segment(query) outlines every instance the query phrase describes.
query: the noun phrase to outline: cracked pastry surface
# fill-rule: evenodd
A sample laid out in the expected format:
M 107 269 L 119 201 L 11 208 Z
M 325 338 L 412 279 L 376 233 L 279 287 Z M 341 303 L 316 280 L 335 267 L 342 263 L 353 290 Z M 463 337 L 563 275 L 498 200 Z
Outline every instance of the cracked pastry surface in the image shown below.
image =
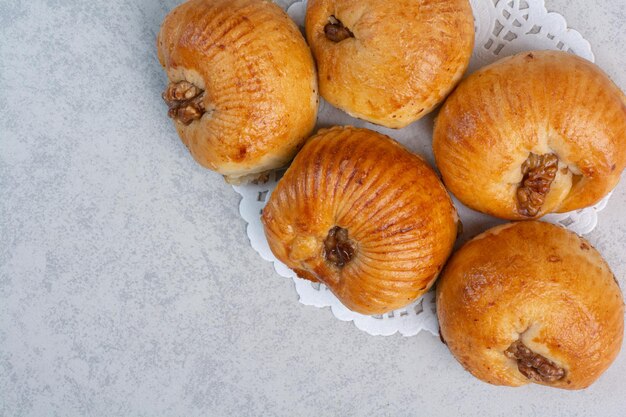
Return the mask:
M 476 377 L 491 384 L 515 386 L 534 383 L 565 389 L 582 389 L 593 383 L 610 365 L 619 353 L 624 333 L 624 300 L 618 284 L 604 259 L 588 242 L 566 229 L 547 223 L 534 221 L 507 224 L 490 229 L 467 243 L 451 257 L 438 282 L 436 298 L 441 337 L 459 362 Z
M 180 137 L 198 163 L 225 176 L 227 181 L 237 183 L 255 180 L 268 171 L 286 165 L 293 157 L 313 128 L 316 120 L 318 101 L 316 71 L 311 53 L 300 31 L 282 9 L 271 1 L 259 0 L 189 0 L 172 10 L 164 20 L 157 41 L 159 60 L 167 74 L 169 81 L 163 96 Z
M 626 164 L 626 98 L 616 85 L 593 63 L 565 52 L 553 51 L 532 51 L 505 58 L 476 72 L 463 81 L 443 105 L 435 123 L 433 146 L 436 162 L 448 189 L 465 204 L 476 210 L 505 219 L 516 220 L 537 218 L 552 212 L 567 212 L 595 204 L 615 187 Z
M 474 22 L 469 0 L 399 0 L 386 2 L 377 0 L 308 0 L 306 16 L 306 34 L 317 63 L 319 74 L 320 93 L 328 102 L 355 117 L 392 128 L 401 128 L 426 115 L 443 100 L 461 78 L 469 63 L 474 43 Z
M 457 215 L 449 195 L 430 166 L 422 159 L 386 136 L 369 130 L 350 127 L 336 127 L 321 130 L 307 142 L 278 184 L 263 211 L 262 218 L 268 243 L 275 256 L 303 278 L 324 283 L 349 309 L 365 314 L 380 314 L 405 306 L 427 291 L 434 282 L 450 253 L 457 236 Z

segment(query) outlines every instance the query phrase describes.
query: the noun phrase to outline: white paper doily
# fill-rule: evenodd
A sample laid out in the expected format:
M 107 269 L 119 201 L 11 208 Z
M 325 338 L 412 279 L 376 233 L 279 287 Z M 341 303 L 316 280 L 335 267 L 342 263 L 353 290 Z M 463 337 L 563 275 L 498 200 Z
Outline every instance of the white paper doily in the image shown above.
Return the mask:
M 475 46 L 469 70 L 471 72 L 504 56 L 531 49 L 557 49 L 572 52 L 594 62 L 594 57 L 589 43 L 577 32 L 568 28 L 564 18 L 556 13 L 548 13 L 542 0 L 471 0 L 475 18 L 476 31 Z M 438 327 L 432 291 L 404 308 L 379 316 L 366 316 L 350 311 L 322 284 L 315 284 L 297 277 L 295 273 L 275 258 L 268 246 L 260 219 L 261 211 L 283 171 L 271 174 L 269 182 L 259 185 L 251 184 L 233 187 L 242 197 L 240 204 L 240 213 L 248 224 L 247 233 L 253 248 L 266 260 L 272 262 L 278 274 L 293 279 L 301 303 L 321 308 L 330 307 L 334 315 L 342 321 L 353 321 L 358 328 L 372 335 L 391 335 L 398 332 L 405 336 L 415 335 L 421 330 L 427 330 L 438 336 Z M 400 130 L 391 130 L 356 119 L 333 107 L 320 98 L 318 126 L 341 125 L 349 124 L 378 131 L 394 138 L 413 151 L 422 155 L 434 166 L 431 144 L 433 117 L 429 116 Z M 597 213 L 604 208 L 610 196 L 608 196 L 595 206 L 570 213 L 547 215 L 542 220 L 560 224 L 580 234 L 590 233 L 597 225 Z M 464 207 L 458 200 L 454 200 L 465 229 L 457 244 L 458 245 L 486 229 L 503 222 Z M 287 9 L 288 14 L 303 28 L 307 1 L 293 2 Z

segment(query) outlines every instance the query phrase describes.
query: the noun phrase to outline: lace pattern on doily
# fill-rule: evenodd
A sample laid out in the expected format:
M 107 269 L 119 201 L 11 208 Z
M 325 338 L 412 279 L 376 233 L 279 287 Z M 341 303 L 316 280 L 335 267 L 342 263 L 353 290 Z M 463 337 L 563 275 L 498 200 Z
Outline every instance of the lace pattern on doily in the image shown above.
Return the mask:
M 476 40 L 469 71 L 473 71 L 502 57 L 531 49 L 557 49 L 571 52 L 593 61 L 594 57 L 589 43 L 577 32 L 568 28 L 562 15 L 547 12 L 543 0 L 471 0 L 475 18 Z M 353 321 L 358 328 L 372 335 L 390 335 L 398 332 L 405 336 L 415 335 L 421 330 L 427 330 L 435 335 L 439 334 L 433 295 L 432 291 L 404 308 L 378 316 L 365 316 L 351 311 L 341 304 L 326 286 L 300 279 L 288 268 L 274 257 L 266 241 L 260 219 L 262 209 L 284 171 L 276 171 L 266 184 L 258 185 L 253 184 L 233 187 L 241 196 L 240 213 L 248 224 L 247 231 L 252 247 L 266 260 L 272 262 L 278 274 L 293 279 L 302 304 L 318 307 L 329 307 L 337 318 L 344 321 Z M 605 207 L 610 195 L 595 206 L 569 213 L 547 215 L 542 220 L 560 224 L 580 234 L 590 233 L 597 224 L 597 213 Z M 318 124 L 322 125 L 335 123 L 345 116 L 321 100 Z M 306 2 L 300 1 L 291 3 L 287 10 L 291 17 L 303 28 Z M 466 229 L 478 215 L 461 206 L 455 200 Z M 468 213 L 471 219 L 464 218 L 463 213 Z M 354 120 L 355 124 L 363 125 L 361 121 Z M 396 136 L 402 135 L 400 129 Z

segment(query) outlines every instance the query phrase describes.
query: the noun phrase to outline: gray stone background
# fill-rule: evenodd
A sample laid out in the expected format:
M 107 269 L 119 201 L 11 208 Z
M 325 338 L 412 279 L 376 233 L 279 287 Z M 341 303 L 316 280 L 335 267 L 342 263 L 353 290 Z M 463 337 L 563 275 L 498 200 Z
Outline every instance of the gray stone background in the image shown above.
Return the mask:
M 414 337 L 373 337 L 333 317 L 330 311 L 299 305 L 292 282 L 279 276 L 249 246 L 238 210 L 239 196 L 218 176 L 196 165 L 176 136 L 160 97 L 166 79 L 156 60 L 155 37 L 163 17 L 179 0 L 43 1 L 0 0 L 0 416 L 293 416 L 297 415 L 488 416 L 626 416 L 626 351 L 593 387 L 576 393 L 531 386 L 516 389 L 488 386 L 467 374 L 438 340 L 426 332 Z M 626 90 L 626 5 L 625 1 L 546 0 L 548 9 L 559 11 L 592 45 L 598 62 L 621 87 Z M 625 289 L 626 184 L 621 183 L 589 239 L 603 253 Z

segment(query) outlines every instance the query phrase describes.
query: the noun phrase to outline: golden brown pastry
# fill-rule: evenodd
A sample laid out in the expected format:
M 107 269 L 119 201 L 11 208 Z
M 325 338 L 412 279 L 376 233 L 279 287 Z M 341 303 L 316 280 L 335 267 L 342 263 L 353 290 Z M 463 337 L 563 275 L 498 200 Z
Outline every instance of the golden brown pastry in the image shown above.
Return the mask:
M 457 234 L 457 214 L 449 196 L 434 172 L 425 161 L 386 136 L 369 130 L 350 127 L 336 127 L 322 130 L 307 142 L 278 184 L 263 212 L 262 219 L 269 245 L 275 256 L 303 278 L 324 283 L 348 308 L 363 314 L 379 314 L 405 306 L 428 290 L 435 280 L 452 249 Z
M 529 221 L 498 226 L 474 238 L 452 256 L 437 284 L 437 309 L 442 339 L 462 365 L 476 377 L 491 384 L 515 386 L 534 383 L 567 389 L 580 389 L 589 386 L 610 366 L 620 350 L 624 328 L 624 301 L 615 277 L 602 257 L 586 240 L 563 228 L 543 222 Z
M 190 0 L 173 9 L 164 20 L 158 38 L 158 57 L 167 73 L 170 83 L 163 95 L 180 136 L 197 162 L 224 175 L 227 181 L 239 182 L 257 178 L 266 171 L 283 166 L 290 161 L 313 128 L 316 120 L 318 100 L 316 74 L 310 51 L 297 27 L 279 6 L 264 0 Z
M 594 64 L 568 53 L 551 51 L 533 51 L 506 58 L 478 71 L 463 81 L 442 107 L 435 124 L 433 147 L 436 161 L 448 189 L 465 204 L 474 209 L 505 219 L 523 219 L 536 218 L 551 212 L 567 212 L 595 204 L 614 188 L 626 163 L 626 99 L 616 85 Z
M 460 79 L 469 64 L 474 42 L 474 27 L 472 11 L 468 0 L 401 0 L 391 1 L 369 0 L 308 0 L 306 17 L 306 35 L 316 60 L 319 73 L 320 93 L 327 101 L 351 115 L 386 127 L 401 128 L 429 113 L 451 90 Z

